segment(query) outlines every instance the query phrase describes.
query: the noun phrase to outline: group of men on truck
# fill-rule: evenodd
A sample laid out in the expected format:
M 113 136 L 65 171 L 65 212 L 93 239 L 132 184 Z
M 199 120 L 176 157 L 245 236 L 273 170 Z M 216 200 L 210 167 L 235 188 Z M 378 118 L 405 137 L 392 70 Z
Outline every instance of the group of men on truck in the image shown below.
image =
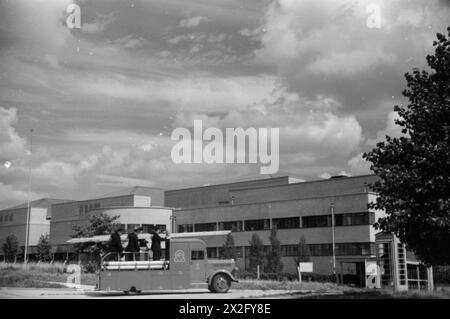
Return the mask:
M 161 260 L 161 241 L 166 241 L 165 258 L 167 261 L 168 253 L 168 233 L 166 232 L 166 238 L 161 238 L 161 231 L 158 226 L 150 231 L 151 236 L 151 245 L 149 249 L 147 240 L 143 239 L 139 239 L 138 235 L 143 232 L 143 227 L 135 227 L 133 231 L 128 234 L 128 243 L 125 249 L 122 245 L 121 236 L 123 229 L 117 228 L 111 235 L 109 245 L 110 258 L 117 260 L 120 260 L 124 253 L 126 261 L 136 261 L 140 260 L 140 255 L 142 250 L 145 252 L 152 251 L 152 260 L 157 261 Z

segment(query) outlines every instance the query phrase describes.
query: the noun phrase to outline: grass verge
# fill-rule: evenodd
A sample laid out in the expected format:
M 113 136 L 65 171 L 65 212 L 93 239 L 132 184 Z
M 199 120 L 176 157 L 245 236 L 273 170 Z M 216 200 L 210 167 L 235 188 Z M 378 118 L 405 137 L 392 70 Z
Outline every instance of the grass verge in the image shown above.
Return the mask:
M 64 264 L 60 263 L 29 263 L 28 265 L 20 264 L 0 263 L 0 287 L 16 287 L 39 288 L 63 288 L 62 285 L 51 283 L 49 282 L 60 282 L 62 283 L 67 282 L 67 279 L 70 274 L 66 273 Z M 81 285 L 95 285 L 97 282 L 97 278 L 95 274 L 81 274 Z

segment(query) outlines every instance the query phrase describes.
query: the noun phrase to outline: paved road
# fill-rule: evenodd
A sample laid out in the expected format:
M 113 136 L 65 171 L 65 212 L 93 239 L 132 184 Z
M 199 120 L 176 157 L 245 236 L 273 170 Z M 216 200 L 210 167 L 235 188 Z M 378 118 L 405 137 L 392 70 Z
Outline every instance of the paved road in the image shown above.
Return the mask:
M 158 292 L 126 295 L 122 293 L 102 293 L 89 290 L 80 290 L 68 288 L 0 288 L 0 299 L 78 299 L 91 299 L 95 298 L 100 299 L 126 299 L 130 298 L 141 299 L 229 299 L 252 298 L 265 298 L 282 297 L 288 295 L 295 295 L 307 293 L 306 291 L 297 291 L 275 290 L 266 291 L 258 290 L 231 290 L 225 294 L 211 293 L 202 289 L 194 289 L 172 292 Z

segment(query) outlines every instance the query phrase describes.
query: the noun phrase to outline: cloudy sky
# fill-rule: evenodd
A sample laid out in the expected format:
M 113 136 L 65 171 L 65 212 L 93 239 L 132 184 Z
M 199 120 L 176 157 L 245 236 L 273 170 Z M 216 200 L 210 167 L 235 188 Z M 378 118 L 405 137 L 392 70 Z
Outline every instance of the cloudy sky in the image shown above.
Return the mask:
M 0 0 L 0 208 L 24 202 L 27 198 L 28 166 L 32 166 L 32 198 L 47 196 L 69 199 L 83 199 L 137 185 L 173 188 L 263 177 L 259 173 L 260 164 L 173 164 L 170 155 L 172 146 L 171 133 L 175 127 L 192 127 L 194 119 L 202 119 L 205 127 L 280 127 L 280 175 L 289 175 L 307 180 L 324 178 L 343 172 L 352 175 L 368 173 L 368 165 L 361 160 L 361 153 L 368 150 L 386 134 L 395 135 L 399 131 L 393 123 L 396 116 L 392 111 L 393 105 L 404 103 L 400 95 L 405 86 L 403 74 L 414 67 L 425 68 L 425 55 L 432 52 L 432 42 L 437 32 L 445 32 L 450 16 L 450 0 L 373 0 L 367 1 L 287 0 L 80 0 L 75 2 L 81 7 L 81 29 L 70 30 L 65 24 L 67 7 L 72 0 Z M 377 4 L 381 10 L 381 28 L 368 28 L 368 4 Z M 34 130 L 32 157 L 28 154 L 30 128 Z

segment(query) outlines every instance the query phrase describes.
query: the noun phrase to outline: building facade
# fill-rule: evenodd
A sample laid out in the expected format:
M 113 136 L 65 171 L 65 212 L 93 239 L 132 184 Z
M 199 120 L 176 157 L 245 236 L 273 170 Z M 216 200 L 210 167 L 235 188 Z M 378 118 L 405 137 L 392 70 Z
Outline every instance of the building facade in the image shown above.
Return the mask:
M 144 232 L 148 232 L 153 228 L 157 226 L 164 230 L 172 231 L 172 210 L 163 206 L 163 191 L 160 189 L 141 187 L 134 187 L 129 190 L 93 199 L 53 205 L 50 226 L 50 242 L 56 260 L 62 260 L 76 258 L 74 255 L 74 246 L 67 244 L 67 241 L 72 238 L 74 226 L 86 224 L 91 216 L 97 214 L 102 213 L 111 217 L 119 216 L 115 222 L 121 224 L 121 228 L 128 232 L 132 232 L 135 226 L 143 226 Z
M 278 238 L 281 244 L 281 259 L 285 272 L 296 273 L 297 267 L 295 260 L 300 239 L 303 237 L 310 251 L 314 274 L 336 275 L 339 282 L 365 287 L 391 287 L 397 290 L 414 289 L 432 289 L 433 285 L 431 267 L 426 267 L 392 235 L 380 233 L 373 225 L 385 212 L 369 209 L 368 204 L 376 200 L 377 195 L 369 190 L 369 185 L 377 180 L 376 175 L 365 175 L 352 177 L 338 176 L 325 180 L 298 182 L 288 177 L 283 177 L 166 191 L 165 196 L 165 205 L 174 207 L 175 230 L 179 232 L 195 232 L 221 230 L 231 230 L 236 247 L 237 263 L 241 269 L 247 269 L 249 265 L 250 239 L 256 233 L 261 239 L 267 251 L 270 247 L 270 229 L 276 229 Z M 206 239 L 208 258 L 220 258 L 224 242 L 223 238 Z
M 332 274 L 336 271 L 344 281 L 353 281 L 359 285 L 364 285 L 365 265 L 366 261 L 376 261 L 376 231 L 372 225 L 383 213 L 368 209 L 368 203 L 376 199 L 376 195 L 368 191 L 368 184 L 377 180 L 374 175 L 352 177 L 343 177 L 317 181 L 293 183 L 286 177 L 167 191 L 165 193 L 165 204 L 175 208 L 176 232 L 232 230 L 238 256 L 237 263 L 240 268 L 247 268 L 251 235 L 257 233 L 265 246 L 269 246 L 270 229 L 277 228 L 277 236 L 281 243 L 281 253 L 285 272 L 296 272 L 295 257 L 300 238 L 304 237 L 311 252 L 311 259 L 314 264 L 314 272 L 320 274 Z M 224 239 L 212 239 L 207 241 L 209 258 L 219 258 Z M 332 227 L 332 215 L 335 215 L 335 227 Z M 333 261 L 333 234 L 334 239 L 335 257 Z
M 50 234 L 50 226 L 51 210 L 52 204 L 56 204 L 66 202 L 65 200 L 44 198 L 30 202 L 30 217 L 29 240 L 29 257 L 32 260 L 36 252 L 36 246 L 41 236 Z M 0 211 L 0 246 L 4 243 L 7 237 L 12 234 L 17 238 L 20 248 L 19 259 L 23 259 L 24 250 L 26 238 L 26 229 L 28 205 L 27 203 L 7 209 L 5 209 Z M 4 252 L 0 249 L 0 256 L 4 256 Z

